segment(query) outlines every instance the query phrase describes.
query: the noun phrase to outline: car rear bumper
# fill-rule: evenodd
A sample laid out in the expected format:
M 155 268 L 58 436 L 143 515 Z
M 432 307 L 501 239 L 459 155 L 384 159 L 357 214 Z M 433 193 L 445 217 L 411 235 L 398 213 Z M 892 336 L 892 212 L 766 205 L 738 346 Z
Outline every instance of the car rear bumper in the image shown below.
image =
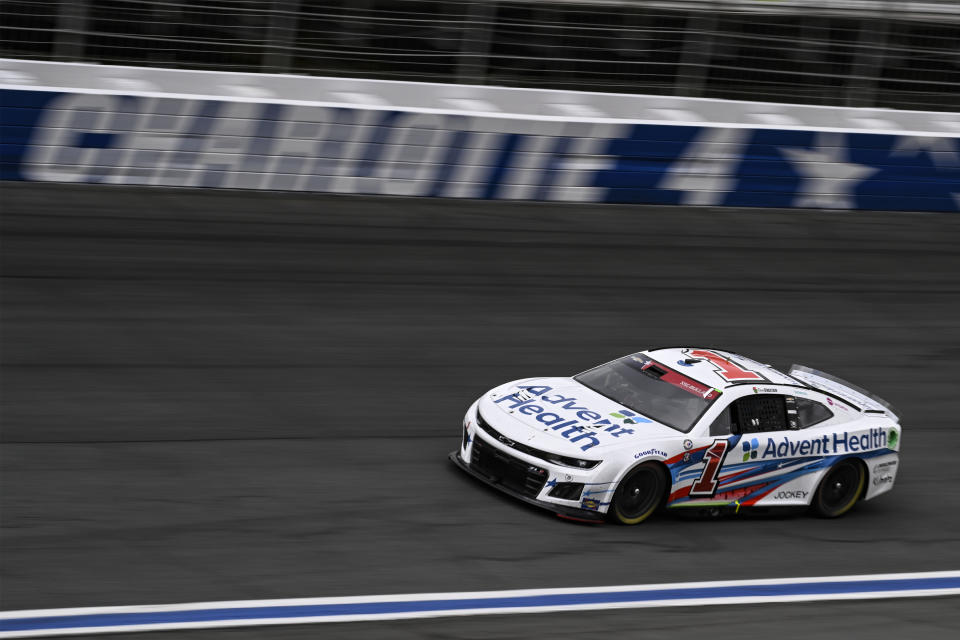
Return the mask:
M 595 523 L 604 522 L 604 515 L 595 511 L 583 509 L 541 501 L 526 496 L 496 481 L 496 478 L 490 477 L 471 467 L 462 459 L 458 451 L 452 451 L 448 457 L 453 463 L 468 474 L 490 486 L 495 488 L 523 502 L 551 511 L 562 518 Z

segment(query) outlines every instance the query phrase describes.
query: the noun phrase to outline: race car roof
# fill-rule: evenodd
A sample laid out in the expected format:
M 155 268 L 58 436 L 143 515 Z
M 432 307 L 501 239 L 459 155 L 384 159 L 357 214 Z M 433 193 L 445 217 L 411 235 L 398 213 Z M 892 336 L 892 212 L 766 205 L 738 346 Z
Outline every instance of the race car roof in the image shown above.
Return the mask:
M 683 347 L 672 347 L 649 350 L 644 353 L 663 364 L 700 382 L 721 390 L 737 384 L 782 384 L 803 385 L 803 383 L 768 365 L 760 363 L 744 356 L 727 351 L 711 348 Z

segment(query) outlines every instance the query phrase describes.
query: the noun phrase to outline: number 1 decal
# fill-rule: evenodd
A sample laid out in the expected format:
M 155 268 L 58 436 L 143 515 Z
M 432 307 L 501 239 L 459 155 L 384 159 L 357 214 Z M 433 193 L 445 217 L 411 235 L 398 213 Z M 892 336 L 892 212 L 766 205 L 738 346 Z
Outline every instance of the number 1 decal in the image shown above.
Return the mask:
M 718 439 L 705 451 L 704 456 L 705 465 L 700 477 L 691 487 L 689 494 L 692 497 L 712 497 L 715 493 L 717 488 L 719 471 L 728 450 L 729 444 L 726 439 Z
M 724 379 L 729 382 L 740 381 L 762 381 L 764 378 L 756 372 L 744 369 L 730 360 L 714 352 L 705 350 L 693 350 L 688 353 L 692 358 L 702 358 L 712 363 L 717 369 L 717 373 Z

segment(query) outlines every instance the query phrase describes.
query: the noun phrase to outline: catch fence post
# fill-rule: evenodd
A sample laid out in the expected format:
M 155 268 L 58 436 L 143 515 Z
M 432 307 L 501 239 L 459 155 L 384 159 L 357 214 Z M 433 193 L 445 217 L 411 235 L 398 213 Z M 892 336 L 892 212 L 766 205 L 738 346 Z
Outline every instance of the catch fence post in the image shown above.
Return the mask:
M 704 96 L 709 74 L 709 66 L 713 51 L 713 45 L 718 22 L 717 14 L 720 8 L 712 7 L 705 11 L 689 13 L 674 91 L 676 96 L 699 97 Z
M 274 0 L 270 14 L 264 54 L 261 68 L 261 72 L 274 73 L 282 73 L 289 72 L 291 68 L 292 51 L 295 41 L 298 14 L 300 7 L 300 0 Z
M 465 18 L 456 74 L 456 82 L 463 84 L 484 84 L 487 74 L 487 68 L 489 61 L 489 52 L 497 6 L 497 0 L 473 0 L 469 5 Z
M 890 26 L 889 18 L 885 13 L 881 18 L 865 18 L 860 24 L 858 39 L 846 90 L 846 105 L 852 107 L 871 107 L 875 105 L 877 88 L 885 59 L 885 49 L 888 43 Z
M 89 0 L 60 0 L 55 29 L 56 33 L 53 52 L 54 57 L 60 60 L 77 61 L 81 60 L 84 52 L 89 10 Z

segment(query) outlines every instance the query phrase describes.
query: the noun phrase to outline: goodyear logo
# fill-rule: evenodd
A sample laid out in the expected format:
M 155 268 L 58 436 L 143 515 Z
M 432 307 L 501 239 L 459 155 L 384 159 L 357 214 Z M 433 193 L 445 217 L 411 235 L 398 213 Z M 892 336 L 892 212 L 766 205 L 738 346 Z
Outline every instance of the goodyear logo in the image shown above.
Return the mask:
M 589 498 L 583 500 L 581 504 L 582 508 L 590 510 L 598 510 L 600 506 L 600 501 L 596 499 Z

